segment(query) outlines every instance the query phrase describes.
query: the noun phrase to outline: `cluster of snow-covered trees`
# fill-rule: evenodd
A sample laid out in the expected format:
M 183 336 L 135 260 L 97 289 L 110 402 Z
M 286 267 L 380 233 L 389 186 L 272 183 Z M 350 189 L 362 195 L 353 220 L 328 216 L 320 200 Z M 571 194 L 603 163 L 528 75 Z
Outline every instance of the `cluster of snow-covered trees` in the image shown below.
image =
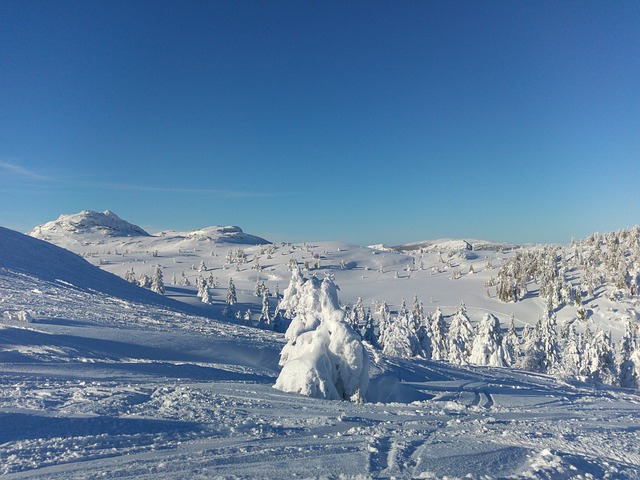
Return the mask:
M 409 311 L 403 302 L 396 317 L 392 317 L 385 303 L 378 310 L 378 322 L 374 322 L 370 311 L 363 313 L 360 300 L 347 314 L 348 321 L 360 332 L 362 338 L 381 350 L 386 355 L 401 357 L 419 357 L 427 359 L 445 361 L 455 365 L 480 365 L 517 368 L 535 372 L 554 374 L 565 377 L 635 388 L 640 387 L 640 348 L 637 323 L 627 318 L 625 335 L 617 345 L 612 342 L 610 334 L 599 329 L 592 332 L 587 322 L 583 333 L 578 333 L 576 326 L 579 322 L 577 318 L 558 329 L 555 313 L 549 309 L 542 315 L 534 327 L 525 324 L 519 335 L 512 315 L 507 328 L 503 330 L 498 317 L 486 312 L 474 328 L 462 302 L 448 323 L 440 308 L 431 314 L 425 315 L 421 304 L 415 296 L 413 306 Z
M 617 345 L 612 340 L 610 334 L 600 329 L 592 330 L 588 322 L 581 322 L 577 316 L 558 328 L 555 312 L 547 308 L 534 327 L 526 324 L 518 330 L 512 315 L 505 330 L 496 316 L 486 312 L 474 327 L 463 302 L 448 319 L 439 308 L 427 315 L 416 295 L 409 309 L 404 299 L 396 315 L 392 316 L 386 303 L 379 304 L 374 315 L 359 298 L 353 307 L 339 308 L 336 295 L 331 294 L 331 315 L 337 316 L 364 340 L 387 355 L 406 358 L 415 357 L 448 362 L 454 365 L 479 365 L 516 368 L 530 371 L 631 388 L 640 388 L 640 345 L 637 321 L 627 317 L 625 334 Z M 315 329 L 325 314 L 322 305 L 328 301 L 320 295 L 320 285 L 336 287 L 327 279 L 326 285 L 315 278 L 305 279 L 299 269 L 295 269 L 289 286 L 279 304 L 276 318 L 280 321 L 294 319 L 286 334 L 289 344 L 283 351 L 283 363 L 290 357 L 287 351 L 293 349 L 300 334 Z
M 504 302 L 515 302 L 523 299 L 528 294 L 528 284 L 535 283 L 539 288 L 539 296 L 546 300 L 548 309 L 555 310 L 573 304 L 580 307 L 585 299 L 593 299 L 602 287 L 606 287 L 610 295 L 617 299 L 638 294 L 640 267 L 640 226 L 629 229 L 605 234 L 593 234 L 581 242 L 572 242 L 569 249 L 549 245 L 534 249 L 520 251 L 504 262 L 495 279 L 490 282 L 490 286 L 495 286 L 498 298 Z

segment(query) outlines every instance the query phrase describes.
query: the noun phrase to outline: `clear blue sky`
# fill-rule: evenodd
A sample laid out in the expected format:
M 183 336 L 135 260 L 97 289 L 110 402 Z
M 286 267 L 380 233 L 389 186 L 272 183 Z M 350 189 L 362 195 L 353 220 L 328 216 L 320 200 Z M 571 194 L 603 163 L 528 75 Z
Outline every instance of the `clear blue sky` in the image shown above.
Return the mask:
M 214 224 L 233 224 L 273 240 L 293 241 L 334 239 L 361 243 L 396 243 L 443 237 L 470 237 L 523 242 L 556 242 L 640 223 L 640 1 L 319 1 L 68 1 L 0 0 L 0 225 L 24 231 L 69 212 L 110 209 L 127 220 L 152 230 L 197 228 Z

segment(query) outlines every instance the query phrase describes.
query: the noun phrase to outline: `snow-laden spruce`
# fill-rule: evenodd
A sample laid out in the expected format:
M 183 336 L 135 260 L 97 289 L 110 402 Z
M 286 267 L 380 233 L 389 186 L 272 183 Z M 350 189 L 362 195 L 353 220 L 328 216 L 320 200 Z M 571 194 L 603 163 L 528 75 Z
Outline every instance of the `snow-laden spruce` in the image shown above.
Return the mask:
M 470 357 L 470 363 L 478 365 L 496 366 L 501 367 L 506 366 L 502 344 L 502 337 L 500 323 L 496 316 L 486 312 L 478 326 Z
M 345 311 L 339 307 L 337 288 L 331 279 L 327 278 L 322 281 L 314 277 L 305 281 L 297 268 L 293 273 L 290 288 L 286 289 L 281 305 L 291 308 L 295 315 L 285 335 L 287 342 L 281 353 L 280 362 L 282 369 L 274 387 L 280 390 L 320 398 L 335 400 L 360 400 L 367 389 L 369 366 L 367 352 L 363 346 L 359 336 L 345 320 Z
M 464 365 L 468 364 L 474 333 L 473 328 L 466 312 L 466 307 L 463 301 L 459 306 L 450 324 L 448 334 L 448 359 L 451 364 L 456 365 Z

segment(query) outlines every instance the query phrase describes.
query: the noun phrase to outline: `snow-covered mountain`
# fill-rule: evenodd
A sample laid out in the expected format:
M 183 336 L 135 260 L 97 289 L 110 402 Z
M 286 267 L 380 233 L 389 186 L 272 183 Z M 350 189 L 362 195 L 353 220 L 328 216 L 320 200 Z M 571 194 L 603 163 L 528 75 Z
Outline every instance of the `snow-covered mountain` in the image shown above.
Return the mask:
M 263 238 L 243 232 L 241 228 L 237 226 L 212 226 L 206 228 L 190 231 L 183 234 L 187 240 L 196 240 L 200 242 L 229 243 L 243 245 L 265 245 L 271 243 Z M 167 236 L 167 232 L 160 235 Z
M 77 234 L 86 235 L 95 234 L 106 237 L 126 237 L 149 236 L 149 234 L 140 227 L 123 220 L 114 213 L 108 210 L 101 212 L 97 212 L 89 210 L 85 210 L 77 214 L 63 214 L 57 219 L 36 227 L 28 235 L 45 240 L 52 237 L 68 236 L 70 234 Z
M 206 243 L 248 245 L 267 245 L 269 241 L 257 236 L 245 233 L 239 226 L 212 226 L 187 232 L 163 231 L 155 235 L 151 235 L 138 226 L 123 220 L 111 211 L 99 212 L 86 210 L 76 214 L 62 215 L 56 220 L 35 227 L 28 235 L 76 250 L 84 246 L 118 244 L 136 245 L 140 248 L 154 249 L 159 245 L 165 250 L 192 248 L 192 244 L 200 246 Z
M 279 353 L 285 343 L 282 334 L 241 325 L 222 315 L 209 319 L 151 301 L 150 292 L 130 286 L 61 249 L 6 229 L 0 230 L 0 474 L 5 478 L 281 478 L 285 474 L 305 478 L 608 478 L 631 479 L 640 477 L 640 396 L 637 391 L 589 384 L 504 368 L 466 366 L 456 367 L 446 362 L 388 357 L 367 346 L 370 379 L 365 403 L 321 400 L 275 390 Z M 277 275 L 267 257 L 285 264 L 293 255 L 302 261 L 320 260 L 317 271 L 349 273 L 339 294 L 358 291 L 349 281 L 364 280 L 365 288 L 382 281 L 394 290 L 409 279 L 371 269 L 377 261 L 382 268 L 404 264 L 408 256 L 336 244 L 309 244 L 295 248 L 276 245 L 258 255 L 264 270 L 252 270 L 255 258 L 244 264 L 236 246 L 221 250 L 235 253 L 231 274 Z M 457 288 L 473 286 L 443 277 L 440 281 Z M 248 294 L 238 307 L 253 305 Z M 99 259 L 109 262 L 114 258 L 102 252 Z

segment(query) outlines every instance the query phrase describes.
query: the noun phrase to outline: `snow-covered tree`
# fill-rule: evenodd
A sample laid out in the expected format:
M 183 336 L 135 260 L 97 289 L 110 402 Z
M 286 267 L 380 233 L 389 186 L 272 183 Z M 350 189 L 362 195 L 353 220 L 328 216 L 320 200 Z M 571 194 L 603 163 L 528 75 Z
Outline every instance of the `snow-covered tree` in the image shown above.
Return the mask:
M 521 355 L 522 351 L 519 338 L 518 337 L 515 325 L 515 319 L 512 313 L 507 331 L 507 332 L 503 337 L 502 344 L 505 357 L 505 362 L 509 367 L 517 364 Z
M 265 287 L 262 294 L 262 304 L 260 317 L 258 325 L 259 327 L 264 328 L 271 329 L 271 318 L 269 308 L 268 291 Z
M 522 341 L 522 355 L 516 365 L 519 368 L 533 372 L 542 372 L 544 369 L 544 356 L 540 337 L 540 333 L 538 329 L 526 324 L 523 330 Z
M 203 294 L 204 296 L 204 291 L 207 287 L 207 283 L 206 282 L 202 277 L 203 276 L 200 276 L 196 278 L 197 293 L 197 297 L 202 298 Z
M 575 322 L 571 322 L 567 327 L 567 332 L 564 341 L 564 345 L 562 350 L 561 365 L 561 370 L 564 376 L 570 378 L 578 378 L 580 374 L 580 368 L 582 361 L 581 340 L 575 329 Z
M 389 356 L 409 358 L 418 355 L 422 355 L 422 348 L 416 332 L 413 326 L 413 323 L 409 317 L 409 313 L 389 320 L 382 323 L 380 327 L 380 335 L 378 341 L 379 346 L 384 354 Z
M 378 314 L 381 316 L 381 321 L 384 321 L 389 320 L 390 316 L 390 310 L 388 305 L 386 301 L 384 301 L 380 306 L 378 310 Z
M 547 313 L 540 318 L 536 327 L 539 333 L 540 346 L 542 354 L 542 359 L 541 372 L 552 373 L 556 370 L 560 361 L 560 351 L 556 326 L 557 323 L 555 314 L 548 309 Z
M 361 335 L 362 339 L 368 342 L 371 346 L 378 347 L 378 337 L 376 334 L 374 321 L 370 310 L 368 310 L 365 316 L 365 324 L 362 330 Z
M 431 359 L 436 360 L 445 360 L 448 358 L 447 349 L 447 340 L 446 336 L 447 326 L 443 314 L 439 307 L 438 307 L 431 317 L 430 320 L 430 332 L 429 332 L 431 352 Z
M 157 265 L 154 272 L 153 278 L 151 284 L 151 290 L 158 294 L 165 295 L 165 288 L 163 279 L 162 268 L 158 265 Z
M 235 286 L 231 277 L 229 280 L 229 284 L 227 292 L 226 301 L 227 305 L 228 305 L 232 306 L 237 304 L 237 295 Z
M 130 269 L 132 270 L 127 270 L 125 273 L 125 280 L 131 283 L 137 283 L 136 276 L 133 268 Z
M 456 313 L 453 317 L 449 326 L 448 339 L 448 358 L 449 362 L 455 365 L 467 365 L 474 336 L 473 328 L 466 312 L 466 307 L 463 301 L 457 309 Z
M 634 352 L 638 352 L 638 329 L 637 324 L 628 319 L 625 328 L 625 332 L 619 344 L 616 357 L 617 367 L 619 378 L 619 386 L 626 388 L 637 388 L 639 385 L 640 364 L 635 364 L 634 359 Z
M 589 324 L 587 324 L 581 339 L 580 349 L 581 353 L 580 376 L 586 378 L 590 376 L 591 372 L 590 364 L 590 360 L 595 354 L 592 352 L 595 350 L 593 340 L 593 335 L 590 328 Z
M 502 335 L 499 319 L 490 313 L 486 313 L 478 325 L 476 335 L 474 339 L 471 354 L 469 360 L 471 364 L 506 367 L 502 345 Z
M 399 308 L 398 315 L 401 316 L 406 316 L 408 312 L 406 304 L 406 300 L 403 298 L 402 297 L 401 303 L 400 310 Z
M 359 296 L 353 308 L 353 324 L 355 328 L 359 328 L 359 326 L 364 324 L 366 319 L 365 316 L 365 312 L 362 299 Z
M 274 387 L 281 390 L 319 398 L 342 400 L 359 399 L 365 394 L 368 384 L 368 356 L 361 342 L 360 337 L 344 320 L 344 311 L 340 308 L 336 285 L 328 278 L 320 282 L 317 278 L 313 277 L 304 282 L 299 289 L 300 294 L 295 316 L 285 335 L 287 342 L 281 353 L 280 362 L 282 369 Z M 294 274 L 292 281 L 297 282 Z
M 202 293 L 200 297 L 202 302 L 206 304 L 210 304 L 211 303 L 211 299 L 210 295 L 209 288 L 206 282 L 203 282 Z
M 283 292 L 283 296 L 278 305 L 277 310 L 282 313 L 283 317 L 289 320 L 293 319 L 297 312 L 298 305 L 300 304 L 302 292 L 302 286 L 306 283 L 299 266 L 296 264 L 290 268 L 292 273 L 290 282 L 288 286 Z
M 424 318 L 424 310 L 422 302 L 420 302 L 417 295 L 414 295 L 412 306 L 412 310 L 411 312 L 415 321 L 421 323 Z
M 585 347 L 583 359 L 583 367 L 587 374 L 588 378 L 597 383 L 612 384 L 616 384 L 617 375 L 615 363 L 614 352 L 612 347 L 610 334 L 598 328 L 592 336 L 589 345 L 589 349 Z
M 151 280 L 148 275 L 144 274 L 140 274 L 138 278 L 138 285 L 145 288 L 150 288 L 151 286 Z

